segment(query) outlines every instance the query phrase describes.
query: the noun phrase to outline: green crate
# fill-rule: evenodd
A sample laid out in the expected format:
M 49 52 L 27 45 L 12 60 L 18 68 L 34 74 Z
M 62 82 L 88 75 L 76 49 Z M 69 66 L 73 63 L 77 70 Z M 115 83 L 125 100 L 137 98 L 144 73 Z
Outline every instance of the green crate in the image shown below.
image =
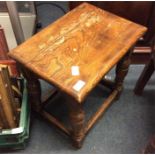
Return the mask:
M 28 103 L 28 94 L 26 86 L 26 81 L 24 80 L 22 80 L 23 88 L 23 95 L 21 107 L 20 118 L 19 123 L 19 127 L 17 128 L 9 129 L 5 129 L 0 132 L 0 148 L 4 148 L 19 149 L 24 149 L 27 143 L 28 137 L 29 139 L 29 135 L 30 117 L 30 107 Z

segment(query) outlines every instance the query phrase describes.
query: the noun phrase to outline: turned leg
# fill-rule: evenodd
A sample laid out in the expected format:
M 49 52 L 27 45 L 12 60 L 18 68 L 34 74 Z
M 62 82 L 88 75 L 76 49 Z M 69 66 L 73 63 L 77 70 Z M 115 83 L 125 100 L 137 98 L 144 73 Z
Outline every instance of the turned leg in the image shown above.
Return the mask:
M 36 111 L 38 112 L 41 111 L 41 106 L 42 108 L 41 103 L 41 90 L 40 83 L 38 79 L 33 78 L 30 80 L 27 79 L 27 86 L 29 98 L 32 105 L 32 108 Z
M 27 79 L 27 86 L 29 99 L 33 109 L 38 112 L 41 110 L 41 90 L 40 83 L 38 79 L 34 74 L 24 67 L 22 66 L 20 66 L 21 71 L 26 79 Z
M 116 75 L 115 82 L 115 86 L 114 90 L 115 88 L 118 92 L 117 100 L 118 99 L 119 99 L 121 93 L 123 88 L 123 82 L 125 78 L 126 74 L 127 75 L 130 63 L 130 59 L 131 51 L 129 51 L 120 61 L 117 65 L 116 68 Z
M 84 113 L 82 109 L 80 109 L 76 111 L 75 110 L 71 112 L 70 113 L 69 115 L 70 121 L 72 128 L 72 135 L 73 145 L 78 148 L 81 148 L 83 139 L 84 137 Z
M 72 98 L 68 96 L 66 96 L 66 103 L 69 109 L 69 122 L 71 126 L 71 137 L 73 142 L 73 146 L 75 146 L 77 148 L 81 148 L 82 146 L 83 139 L 85 134 L 84 129 L 84 124 L 85 114 L 83 109 L 80 103 L 76 103 L 78 102 L 76 101 Z

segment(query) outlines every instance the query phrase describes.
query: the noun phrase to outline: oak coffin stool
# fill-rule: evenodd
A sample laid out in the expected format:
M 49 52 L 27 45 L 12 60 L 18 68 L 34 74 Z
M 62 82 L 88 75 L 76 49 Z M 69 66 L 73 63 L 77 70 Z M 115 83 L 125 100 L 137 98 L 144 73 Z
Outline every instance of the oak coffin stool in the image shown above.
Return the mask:
M 39 113 L 53 123 L 72 138 L 73 143 L 75 147 L 79 148 L 82 146 L 82 142 L 85 136 L 99 118 L 102 115 L 113 100 L 119 97 L 123 86 L 123 81 L 127 73 L 130 61 L 131 48 L 135 43 L 143 34 L 146 30 L 146 28 L 142 26 L 98 8 L 85 2 L 73 10 L 26 41 L 11 51 L 9 52 L 9 56 L 15 59 L 18 63 L 24 76 L 27 78 L 30 101 L 35 109 Z M 71 129 L 66 128 L 63 124 L 54 117 L 46 112 L 43 108 L 43 103 L 41 103 L 41 90 L 38 78 L 42 78 L 56 87 L 58 91 L 62 93 L 66 99 L 65 104 L 69 110 L 68 116 Z M 85 119 L 85 114 L 82 103 L 86 97 L 97 84 L 104 84 L 110 88 L 111 92 L 109 96 L 100 107 L 98 111 L 91 118 L 86 124 Z M 117 64 L 115 81 L 111 81 L 104 79 L 105 74 L 115 65 Z

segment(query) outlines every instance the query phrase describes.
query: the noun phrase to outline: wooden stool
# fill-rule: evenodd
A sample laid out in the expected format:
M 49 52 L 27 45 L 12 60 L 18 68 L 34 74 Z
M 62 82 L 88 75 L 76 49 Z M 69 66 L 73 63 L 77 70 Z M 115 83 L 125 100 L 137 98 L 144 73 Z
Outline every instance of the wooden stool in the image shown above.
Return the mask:
M 119 97 L 122 90 L 123 81 L 127 73 L 130 61 L 131 48 L 136 41 L 141 37 L 146 30 L 146 28 L 142 26 L 110 13 L 102 10 L 96 7 L 86 3 L 84 3 L 73 10 L 29 39 L 25 42 L 10 52 L 9 55 L 19 63 L 23 73 L 27 79 L 28 83 L 29 96 L 33 106 L 40 114 L 44 116 L 72 138 L 73 143 L 76 147 L 80 148 L 83 140 L 85 136 L 99 118 L 104 112 L 114 99 Z M 43 109 L 40 97 L 41 96 L 40 85 L 37 78 L 41 78 L 47 81 L 56 87 L 58 91 L 61 91 L 67 99 L 66 103 L 65 103 L 69 110 L 69 116 L 71 131 L 65 127 L 62 123 L 45 111 Z M 100 81 L 110 87 L 112 91 L 110 95 L 101 106 L 97 112 L 92 117 L 86 125 L 85 121 L 85 113 L 82 107 L 82 103 L 86 97 L 91 91 Z M 116 77 L 114 82 L 106 80 L 102 80 L 106 73 L 117 63 L 116 72 Z

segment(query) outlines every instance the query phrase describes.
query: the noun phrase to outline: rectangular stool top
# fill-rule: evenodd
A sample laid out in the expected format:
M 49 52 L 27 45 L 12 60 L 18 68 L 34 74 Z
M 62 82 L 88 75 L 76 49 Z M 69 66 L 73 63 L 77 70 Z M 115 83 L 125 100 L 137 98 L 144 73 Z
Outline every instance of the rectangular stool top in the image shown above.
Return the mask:
M 10 52 L 9 51 L 9 56 L 13 58 L 37 74 L 44 79 L 53 84 L 62 90 L 75 98 L 79 103 L 82 102 L 85 97 L 92 89 L 115 64 L 125 55 L 128 50 L 143 34 L 147 30 L 146 27 L 140 25 L 132 22 L 123 18 L 117 16 L 87 3 L 84 3 L 79 6 L 65 15 L 61 18 L 44 29 L 17 47 Z

